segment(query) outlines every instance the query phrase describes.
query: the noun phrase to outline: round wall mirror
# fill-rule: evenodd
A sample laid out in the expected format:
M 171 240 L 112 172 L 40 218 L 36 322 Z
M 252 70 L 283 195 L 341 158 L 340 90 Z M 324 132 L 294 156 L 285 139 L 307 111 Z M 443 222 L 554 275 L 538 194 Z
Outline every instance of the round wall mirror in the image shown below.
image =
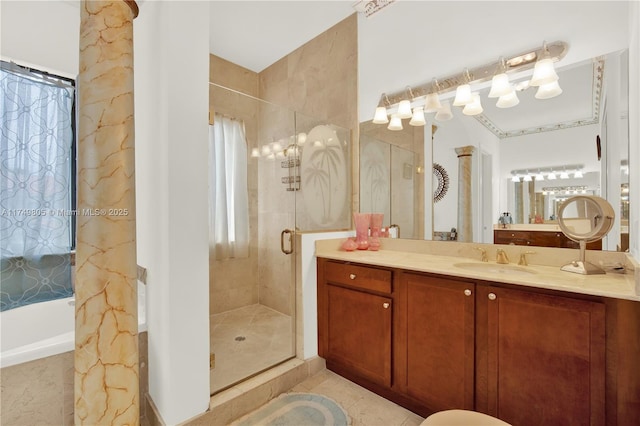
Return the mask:
M 598 196 L 583 195 L 569 198 L 561 205 L 558 214 L 558 221 L 561 230 L 568 238 L 580 244 L 580 259 L 560 268 L 565 271 L 583 274 L 600 274 L 605 273 L 603 269 L 585 260 L 586 243 L 602 239 L 612 228 L 615 216 L 613 208 L 609 202 Z

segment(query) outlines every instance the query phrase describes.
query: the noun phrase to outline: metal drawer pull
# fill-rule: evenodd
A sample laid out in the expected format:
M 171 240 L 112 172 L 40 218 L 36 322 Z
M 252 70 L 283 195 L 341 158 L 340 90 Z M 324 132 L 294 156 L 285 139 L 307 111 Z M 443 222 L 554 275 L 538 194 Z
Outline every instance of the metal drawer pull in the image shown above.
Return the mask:
M 464 295 L 467 296 L 471 296 L 472 292 L 470 289 L 465 289 L 464 291 Z
M 383 304 L 383 308 L 388 309 L 390 307 L 390 303 L 386 302 L 384 303 Z
M 349 277 L 352 281 L 353 280 L 356 278 L 356 275 L 354 274 L 350 274 Z
M 488 299 L 494 301 L 492 300 L 496 300 L 497 296 L 495 295 L 497 294 L 491 293 L 488 294 Z

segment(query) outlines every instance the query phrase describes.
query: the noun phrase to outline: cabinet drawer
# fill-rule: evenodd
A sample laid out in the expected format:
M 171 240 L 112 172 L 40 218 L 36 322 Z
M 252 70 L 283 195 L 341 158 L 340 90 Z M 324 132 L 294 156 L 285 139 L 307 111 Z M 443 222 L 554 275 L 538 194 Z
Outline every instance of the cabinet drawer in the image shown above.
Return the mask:
M 324 269 L 325 279 L 329 282 L 336 283 L 367 290 L 390 294 L 392 291 L 391 285 L 392 275 L 391 271 L 356 265 L 331 262 L 327 262 Z

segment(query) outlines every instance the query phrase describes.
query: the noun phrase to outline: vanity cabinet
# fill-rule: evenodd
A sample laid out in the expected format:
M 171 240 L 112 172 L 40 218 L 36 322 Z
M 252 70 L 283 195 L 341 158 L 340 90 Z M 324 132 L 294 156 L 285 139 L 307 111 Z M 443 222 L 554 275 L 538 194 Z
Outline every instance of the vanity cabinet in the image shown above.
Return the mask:
M 326 359 L 328 364 L 335 363 L 374 383 L 387 387 L 391 387 L 392 371 L 392 322 L 393 300 L 390 296 L 392 287 L 391 272 L 387 270 L 333 262 L 325 262 L 320 265 L 319 274 L 322 284 L 318 287 L 319 320 L 319 354 Z
M 494 244 L 511 244 L 515 245 L 534 246 L 552 247 L 561 248 L 579 248 L 579 243 L 571 240 L 561 232 L 555 231 L 512 230 L 506 229 L 494 229 Z M 602 240 L 592 242 L 588 243 L 586 248 L 590 250 L 602 250 Z
M 318 318 L 319 354 L 327 360 L 327 368 L 423 416 L 446 409 L 468 409 L 486 413 L 518 426 L 557 425 L 635 425 L 640 417 L 640 370 L 637 363 L 640 352 L 640 303 L 631 301 L 460 278 L 318 258 Z
M 401 279 L 400 297 L 403 303 L 402 309 L 406 314 L 406 325 L 407 335 L 405 352 L 406 356 L 406 372 L 403 376 L 406 384 L 406 393 L 435 411 L 459 408 L 474 409 L 474 362 L 475 284 L 467 282 L 409 273 L 404 273 Z
M 476 303 L 478 316 L 476 320 L 477 362 L 476 409 L 516 425 L 605 425 L 605 303 L 478 284 Z

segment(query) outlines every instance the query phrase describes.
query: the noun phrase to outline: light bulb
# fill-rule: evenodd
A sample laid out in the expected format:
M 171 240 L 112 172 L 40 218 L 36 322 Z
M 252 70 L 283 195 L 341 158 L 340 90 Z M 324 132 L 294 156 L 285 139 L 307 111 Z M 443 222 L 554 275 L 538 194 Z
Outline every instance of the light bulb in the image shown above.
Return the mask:
M 298 134 L 297 140 L 297 144 L 300 146 L 304 145 L 307 139 L 307 134 L 303 132 L 302 132 Z
M 503 96 L 509 94 L 512 90 L 507 74 L 503 73 L 492 76 L 492 82 L 491 89 L 488 95 L 489 98 L 495 98 Z
M 554 81 L 540 86 L 537 91 L 535 95 L 535 99 L 549 99 L 555 97 L 559 95 L 563 92 L 559 85 L 558 81 Z
M 376 108 L 374 116 L 372 122 L 376 124 L 385 124 L 389 122 L 386 109 L 384 106 L 380 106 Z
M 260 155 L 260 150 L 257 148 L 252 148 L 251 155 L 251 157 L 259 157 Z
M 392 114 L 391 119 L 389 123 L 388 128 L 390 130 L 396 131 L 401 130 L 403 129 L 402 122 L 398 114 Z
M 441 106 L 438 95 L 435 93 L 431 93 L 426 96 L 426 102 L 424 110 L 427 114 L 428 113 L 436 112 Z
M 410 101 L 405 99 L 400 102 L 398 108 L 397 115 L 400 119 L 411 118 L 412 116 L 411 106 L 411 102 Z
M 512 88 L 511 92 L 507 93 L 506 95 L 500 96 L 497 102 L 496 101 L 496 106 L 499 108 L 509 108 L 518 105 L 520 101 L 519 100 L 517 96 L 516 91 Z
M 413 110 L 413 114 L 409 124 L 413 126 L 422 126 L 426 124 L 423 107 L 415 107 Z
M 471 93 L 471 89 L 469 84 L 464 84 L 457 87 L 456 91 L 456 95 L 453 104 L 455 106 L 465 106 L 473 101 Z
M 532 86 L 539 86 L 554 82 L 558 80 L 558 76 L 555 71 L 554 66 L 552 59 L 548 58 L 544 58 L 537 61 L 534 68 L 534 72 L 531 80 L 529 84 Z
M 477 115 L 483 112 L 483 109 L 481 104 L 480 99 L 479 93 L 475 92 L 472 95 L 472 102 L 466 105 L 463 110 L 463 114 L 472 116 L 473 115 Z
M 451 107 L 449 101 L 445 101 L 438 110 L 434 118 L 438 121 L 442 122 L 443 121 L 447 121 L 453 118 Z

